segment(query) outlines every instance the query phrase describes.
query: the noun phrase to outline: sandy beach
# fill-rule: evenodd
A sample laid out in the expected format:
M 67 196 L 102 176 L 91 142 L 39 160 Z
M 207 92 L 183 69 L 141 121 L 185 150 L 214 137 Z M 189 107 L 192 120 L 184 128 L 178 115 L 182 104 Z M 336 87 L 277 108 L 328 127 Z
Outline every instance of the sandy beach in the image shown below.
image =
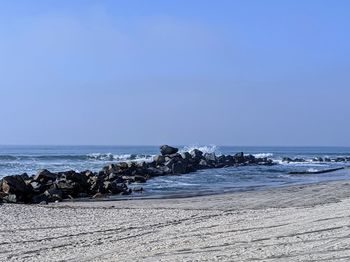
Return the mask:
M 5 204 L 0 206 L 0 261 L 7 261 L 349 261 L 350 257 L 350 181 L 339 181 L 312 185 L 286 187 L 259 191 L 179 199 L 83 202 L 65 202 L 46 205 L 27 205 Z

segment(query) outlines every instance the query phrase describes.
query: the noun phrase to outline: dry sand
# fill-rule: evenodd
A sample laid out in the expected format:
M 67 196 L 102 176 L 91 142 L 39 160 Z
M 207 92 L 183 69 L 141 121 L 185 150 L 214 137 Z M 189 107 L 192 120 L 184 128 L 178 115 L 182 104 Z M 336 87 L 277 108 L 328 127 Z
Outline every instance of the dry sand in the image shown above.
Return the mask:
M 121 201 L 59 203 L 45 206 L 31 205 L 0 205 L 0 261 L 7 261 L 350 261 L 350 182 L 343 181 L 304 186 L 288 187 L 261 191 L 181 199 Z

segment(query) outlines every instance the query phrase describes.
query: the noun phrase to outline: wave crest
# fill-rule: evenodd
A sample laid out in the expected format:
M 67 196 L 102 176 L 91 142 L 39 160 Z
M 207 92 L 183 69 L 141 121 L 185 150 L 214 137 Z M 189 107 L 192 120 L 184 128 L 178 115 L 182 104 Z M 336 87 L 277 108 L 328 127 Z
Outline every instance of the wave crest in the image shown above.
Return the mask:
M 153 156 L 152 155 L 138 154 L 128 154 L 114 155 L 111 153 L 92 153 L 87 155 L 88 159 L 92 160 L 109 161 L 132 161 L 130 160 L 137 161 L 144 161 L 151 160 Z
M 218 151 L 218 147 L 215 145 L 200 146 L 196 145 L 192 145 L 190 146 L 185 146 L 181 149 L 179 151 L 180 153 L 187 152 L 191 152 L 196 149 L 202 151 L 204 153 L 216 153 L 214 154 L 218 155 L 222 154 Z
M 275 155 L 272 153 L 255 153 L 257 154 L 252 154 L 254 157 L 259 158 L 267 158 L 272 157 Z

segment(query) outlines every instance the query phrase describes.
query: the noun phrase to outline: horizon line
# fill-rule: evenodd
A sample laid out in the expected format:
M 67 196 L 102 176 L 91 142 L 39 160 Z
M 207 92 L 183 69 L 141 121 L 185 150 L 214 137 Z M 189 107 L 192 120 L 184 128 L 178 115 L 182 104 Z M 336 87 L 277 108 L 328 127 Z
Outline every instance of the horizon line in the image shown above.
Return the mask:
M 10 147 L 14 146 L 35 147 L 35 146 L 40 147 L 50 147 L 48 146 L 57 147 L 112 147 L 142 147 L 140 146 L 149 147 L 158 147 L 162 145 L 167 145 L 176 147 L 197 146 L 205 146 L 228 147 L 269 147 L 274 148 L 283 147 L 292 148 L 307 147 L 332 148 L 330 147 L 345 148 L 350 148 L 350 145 L 341 146 L 337 145 L 227 145 L 205 144 L 194 144 L 180 145 L 172 144 L 168 143 L 168 144 L 163 143 L 163 144 L 154 145 L 150 144 L 118 144 L 120 145 L 114 144 L 0 144 L 0 147 L 5 146 Z

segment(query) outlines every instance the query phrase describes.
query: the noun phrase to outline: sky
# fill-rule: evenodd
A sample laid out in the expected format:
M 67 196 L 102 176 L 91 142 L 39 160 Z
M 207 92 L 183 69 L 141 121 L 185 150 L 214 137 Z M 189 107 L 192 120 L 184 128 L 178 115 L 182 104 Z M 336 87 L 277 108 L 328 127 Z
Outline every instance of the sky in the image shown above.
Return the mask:
M 304 1 L 254 0 L 219 1 L 193 0 L 109 0 L 42 0 L 0 1 L 0 144 L 41 145 L 157 145 L 165 143 L 176 145 L 202 144 L 260 146 L 350 146 L 350 33 L 350 0 L 312 0 Z

